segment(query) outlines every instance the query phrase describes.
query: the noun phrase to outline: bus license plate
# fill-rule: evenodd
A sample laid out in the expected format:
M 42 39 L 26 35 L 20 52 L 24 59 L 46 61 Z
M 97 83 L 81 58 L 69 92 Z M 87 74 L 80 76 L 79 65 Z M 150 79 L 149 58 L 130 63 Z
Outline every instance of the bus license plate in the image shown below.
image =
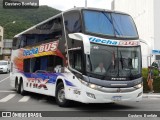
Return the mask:
M 121 101 L 121 96 L 113 96 L 112 99 L 114 101 Z

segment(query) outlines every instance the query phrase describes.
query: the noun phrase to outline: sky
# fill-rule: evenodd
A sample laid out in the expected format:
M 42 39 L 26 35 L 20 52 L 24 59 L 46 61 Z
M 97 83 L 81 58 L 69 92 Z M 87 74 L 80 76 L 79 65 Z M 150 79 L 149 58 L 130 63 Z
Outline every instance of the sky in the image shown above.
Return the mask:
M 56 9 L 64 11 L 72 8 L 75 6 L 78 7 L 84 7 L 85 5 L 85 0 L 39 0 L 39 4 L 42 5 L 47 5 L 51 7 L 56 8 Z M 87 0 L 87 7 L 92 7 L 106 9 L 111 9 L 111 1 L 113 0 Z

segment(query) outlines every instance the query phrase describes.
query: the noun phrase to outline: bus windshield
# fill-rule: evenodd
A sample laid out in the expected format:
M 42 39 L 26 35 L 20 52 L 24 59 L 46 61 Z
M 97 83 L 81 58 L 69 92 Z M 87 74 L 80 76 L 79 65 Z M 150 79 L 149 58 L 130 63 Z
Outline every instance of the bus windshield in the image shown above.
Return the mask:
M 129 38 L 136 38 L 138 37 L 138 33 L 137 32 L 136 27 L 131 16 L 124 14 L 116 13 L 106 12 L 98 11 L 84 10 L 83 13 L 84 21 L 85 31 L 88 33 L 103 35 L 112 36 L 112 37 Z
M 91 44 L 91 52 L 86 63 L 87 63 L 87 71 L 94 74 L 103 76 L 111 78 L 115 77 L 132 78 L 141 74 L 141 54 L 140 47 L 120 47 L 106 46 L 94 44 Z

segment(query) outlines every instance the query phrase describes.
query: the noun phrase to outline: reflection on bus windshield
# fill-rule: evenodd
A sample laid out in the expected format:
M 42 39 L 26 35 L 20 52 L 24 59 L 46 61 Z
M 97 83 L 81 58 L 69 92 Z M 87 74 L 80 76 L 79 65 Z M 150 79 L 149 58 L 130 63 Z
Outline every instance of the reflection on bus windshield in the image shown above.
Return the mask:
M 128 38 L 133 37 L 135 38 L 138 37 L 137 31 L 134 23 L 132 19 L 129 15 L 115 13 L 105 12 L 98 11 L 84 10 L 83 13 L 84 17 L 85 31 L 88 32 L 98 34 L 113 36 L 120 37 L 124 37 Z
M 91 52 L 90 57 L 92 69 L 89 70 L 91 70 L 90 72 L 101 75 L 109 76 L 113 76 L 113 77 L 117 76 L 124 77 L 129 77 L 133 75 L 137 75 L 141 73 L 140 52 L 140 47 L 117 47 L 107 46 L 107 47 L 100 45 L 93 44 L 91 48 Z M 88 61 L 87 63 L 89 63 Z

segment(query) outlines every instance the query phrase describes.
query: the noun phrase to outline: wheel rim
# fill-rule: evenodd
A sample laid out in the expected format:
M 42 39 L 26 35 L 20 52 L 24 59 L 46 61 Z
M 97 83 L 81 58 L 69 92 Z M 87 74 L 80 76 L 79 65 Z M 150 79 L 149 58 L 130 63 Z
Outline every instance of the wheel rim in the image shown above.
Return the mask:
M 58 93 L 58 99 L 61 103 L 64 102 L 65 98 L 65 95 L 64 88 L 63 88 L 59 90 Z

